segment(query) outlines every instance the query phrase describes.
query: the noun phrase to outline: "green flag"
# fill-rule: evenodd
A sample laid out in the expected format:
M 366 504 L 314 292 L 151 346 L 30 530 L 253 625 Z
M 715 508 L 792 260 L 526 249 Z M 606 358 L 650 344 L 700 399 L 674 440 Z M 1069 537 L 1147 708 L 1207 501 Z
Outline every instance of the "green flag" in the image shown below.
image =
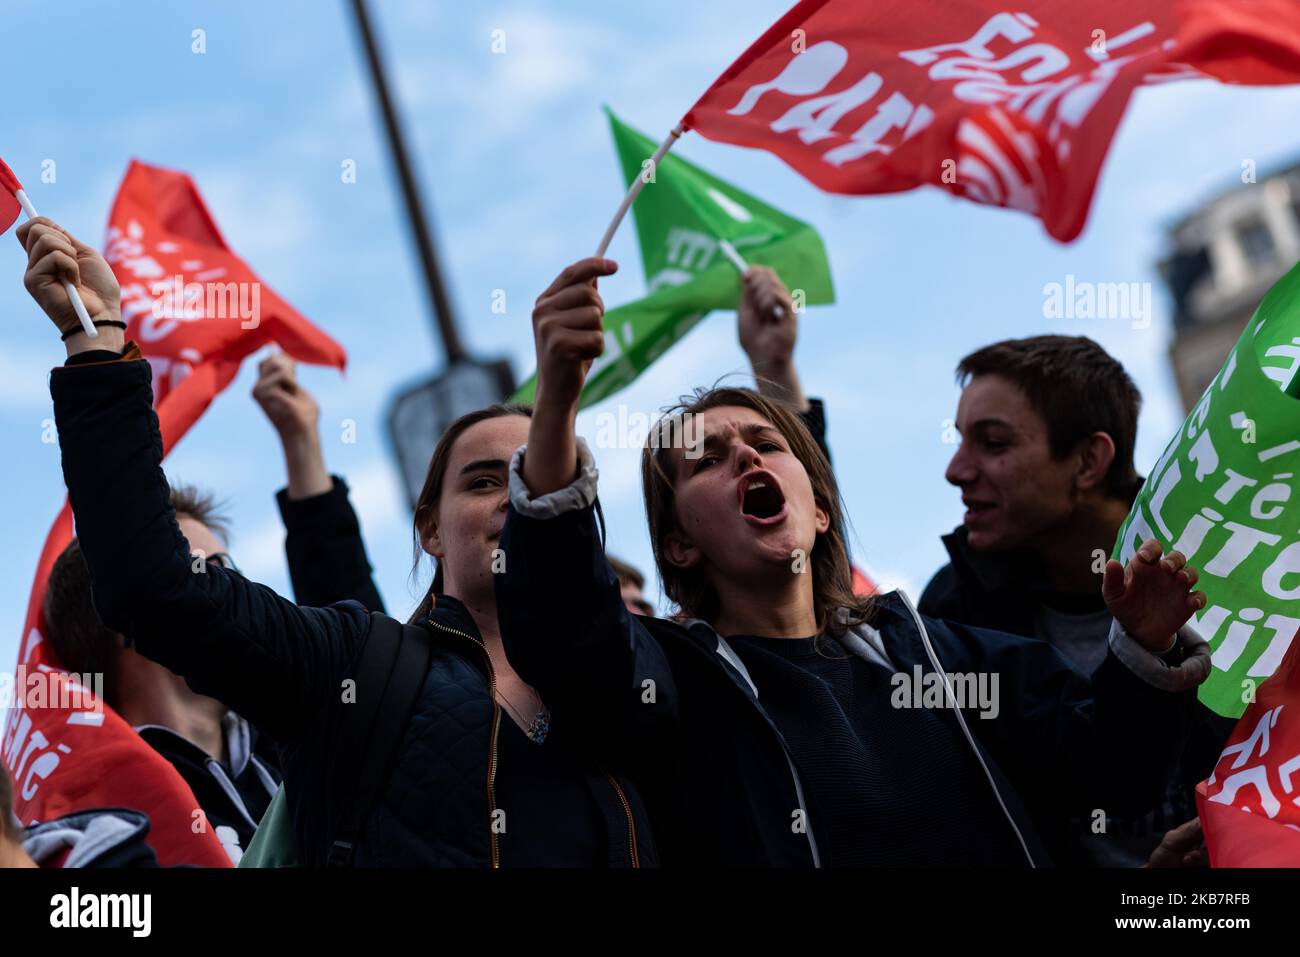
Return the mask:
M 1191 623 L 1211 645 L 1213 669 L 1200 691 L 1201 701 L 1223 716 L 1238 717 L 1253 698 L 1255 687 L 1275 671 L 1300 624 L 1300 406 L 1300 267 L 1295 267 L 1266 295 L 1221 369 L 1155 465 L 1121 530 L 1112 555 L 1125 563 L 1146 537 L 1183 552 L 1201 574 L 1197 587 L 1206 592 L 1207 606 Z
M 626 182 L 643 175 L 648 181 L 633 207 L 649 293 L 644 298 L 607 311 L 604 318 L 606 346 L 604 354 L 591 366 L 580 404 L 592 405 L 629 384 L 713 309 L 735 309 L 741 294 L 740 272 L 719 248 L 719 240 L 728 240 L 747 262 L 772 267 L 794 294 L 797 307 L 834 302 L 829 266 L 821 239 L 810 226 L 764 203 L 681 158 L 668 154 L 654 170 L 642 167 L 657 149 L 654 142 L 627 126 L 607 111 Z M 522 385 L 514 398 L 531 402 L 535 392 L 535 375 Z

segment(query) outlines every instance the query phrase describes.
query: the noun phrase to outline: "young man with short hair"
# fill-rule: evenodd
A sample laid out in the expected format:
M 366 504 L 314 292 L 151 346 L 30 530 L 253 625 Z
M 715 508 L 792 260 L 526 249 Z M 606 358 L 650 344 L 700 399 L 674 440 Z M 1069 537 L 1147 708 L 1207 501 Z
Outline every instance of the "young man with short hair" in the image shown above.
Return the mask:
M 105 703 L 116 711 L 150 746 L 169 761 L 192 790 L 207 821 L 235 864 L 246 848 L 279 783 L 278 758 L 273 745 L 260 738 L 255 728 L 220 701 L 194 692 L 184 679 L 134 651 L 122 636 L 103 625 L 93 607 L 89 572 L 78 540 L 73 540 L 54 562 L 46 588 L 44 607 L 48 641 L 61 665 L 74 673 L 102 673 Z M 219 535 L 225 535 L 224 524 L 211 495 L 183 485 L 172 489 L 171 500 L 196 565 L 200 562 L 234 566 Z
M 1111 618 L 1101 594 L 1101 572 L 1143 481 L 1133 463 L 1141 395 L 1123 366 L 1090 338 L 1047 335 L 997 342 L 967 355 L 956 367 L 962 390 L 955 425 L 963 438 L 944 475 L 960 491 L 966 510 L 962 526 L 942 538 L 951 560 L 934 575 L 918 604 L 922 614 L 1045 640 L 1087 676 L 1105 659 Z M 1067 840 L 1076 863 L 1132 867 L 1145 862 L 1164 832 L 1196 816 L 1192 788 L 1211 771 L 1232 724 L 1197 705 L 1195 724 L 1163 806 L 1142 820 L 1122 820 L 1100 809 L 1105 830 L 1098 833 L 1093 822 L 1074 822 Z

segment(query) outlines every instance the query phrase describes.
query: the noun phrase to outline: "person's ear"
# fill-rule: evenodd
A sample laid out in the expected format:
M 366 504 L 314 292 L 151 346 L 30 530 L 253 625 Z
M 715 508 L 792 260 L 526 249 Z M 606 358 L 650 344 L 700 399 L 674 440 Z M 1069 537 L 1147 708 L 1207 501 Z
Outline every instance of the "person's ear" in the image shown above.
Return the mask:
M 1075 479 L 1077 488 L 1082 491 L 1095 490 L 1103 485 L 1114 461 L 1116 453 L 1115 443 L 1108 433 L 1099 431 L 1093 433 L 1081 442 L 1079 448 L 1079 460 Z
M 421 532 L 421 546 L 426 553 L 440 560 L 444 558 L 445 548 L 440 532 L 440 528 L 436 516 L 427 516 Z
M 815 510 L 815 526 L 818 534 L 824 534 L 830 529 L 830 520 L 829 513 L 824 509 L 820 503 L 817 503 Z
M 683 570 L 691 568 L 698 564 L 702 557 L 699 550 L 690 538 L 678 531 L 672 531 L 664 538 L 663 555 L 670 565 Z

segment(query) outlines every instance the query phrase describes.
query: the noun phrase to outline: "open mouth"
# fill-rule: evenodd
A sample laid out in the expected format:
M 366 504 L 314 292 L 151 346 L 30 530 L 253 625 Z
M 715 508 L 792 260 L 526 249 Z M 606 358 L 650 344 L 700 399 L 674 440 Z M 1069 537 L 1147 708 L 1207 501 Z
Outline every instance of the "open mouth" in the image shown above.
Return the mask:
M 966 518 L 970 518 L 982 515 L 992 510 L 996 507 L 994 504 L 986 502 L 980 502 L 965 500 L 964 503 L 967 509 Z
M 741 510 L 743 515 L 750 519 L 763 523 L 778 520 L 783 514 L 786 507 L 784 496 L 773 478 L 763 475 L 755 475 L 742 480 L 743 484 L 741 492 Z

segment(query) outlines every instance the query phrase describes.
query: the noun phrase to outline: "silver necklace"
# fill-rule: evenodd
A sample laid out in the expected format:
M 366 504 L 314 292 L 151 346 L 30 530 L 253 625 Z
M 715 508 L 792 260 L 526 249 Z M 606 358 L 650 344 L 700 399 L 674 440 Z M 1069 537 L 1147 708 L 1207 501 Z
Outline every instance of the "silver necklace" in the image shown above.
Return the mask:
M 515 717 L 529 739 L 540 745 L 544 742 L 549 731 L 550 714 L 548 709 L 543 705 L 530 722 L 525 722 L 523 716 L 505 696 L 506 695 L 498 693 L 500 700 Z

